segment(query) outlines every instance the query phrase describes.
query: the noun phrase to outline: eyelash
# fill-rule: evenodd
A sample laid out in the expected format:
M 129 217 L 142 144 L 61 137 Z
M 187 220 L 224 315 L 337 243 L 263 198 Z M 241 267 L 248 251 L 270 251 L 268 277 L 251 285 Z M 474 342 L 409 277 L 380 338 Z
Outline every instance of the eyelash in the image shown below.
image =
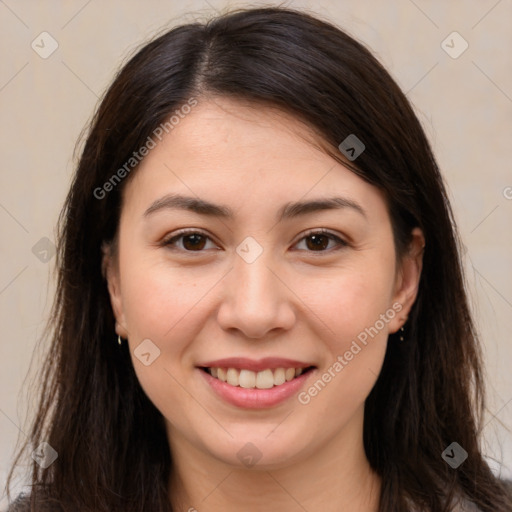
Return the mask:
M 349 245 L 343 239 L 327 230 L 320 228 L 322 229 L 315 229 L 307 231 L 295 245 L 307 238 L 314 235 L 324 235 L 338 243 L 338 248 L 316 251 L 306 250 L 306 252 L 315 253 L 331 253 L 342 249 Z M 211 237 L 200 230 L 194 229 L 184 229 L 176 233 L 171 237 L 163 240 L 161 245 L 176 250 L 187 253 L 201 253 L 205 251 L 205 249 L 197 251 L 191 251 L 184 249 L 177 249 L 176 247 L 172 247 L 176 241 L 188 235 L 200 235 L 212 241 Z

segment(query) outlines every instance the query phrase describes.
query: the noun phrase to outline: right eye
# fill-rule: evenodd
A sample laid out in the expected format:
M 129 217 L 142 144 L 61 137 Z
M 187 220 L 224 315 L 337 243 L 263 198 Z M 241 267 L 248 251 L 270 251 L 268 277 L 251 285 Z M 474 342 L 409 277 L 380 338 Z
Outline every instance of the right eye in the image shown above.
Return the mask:
M 166 239 L 162 243 L 163 246 L 169 247 L 174 250 L 176 249 L 187 252 L 202 252 L 205 247 L 207 240 L 212 240 L 206 234 L 200 231 L 187 229 L 179 232 Z M 181 247 L 176 248 L 176 242 L 181 240 Z

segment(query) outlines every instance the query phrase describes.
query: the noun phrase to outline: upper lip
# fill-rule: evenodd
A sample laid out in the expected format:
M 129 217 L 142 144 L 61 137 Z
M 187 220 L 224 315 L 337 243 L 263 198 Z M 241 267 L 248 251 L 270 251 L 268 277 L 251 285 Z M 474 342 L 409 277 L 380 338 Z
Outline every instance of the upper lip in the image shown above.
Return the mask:
M 199 364 L 198 367 L 209 368 L 228 368 L 245 369 L 257 372 L 267 369 L 288 368 L 302 368 L 304 369 L 313 366 L 311 363 L 305 363 L 300 361 L 289 359 L 273 357 L 269 357 L 257 360 L 241 357 L 232 357 L 209 361 Z

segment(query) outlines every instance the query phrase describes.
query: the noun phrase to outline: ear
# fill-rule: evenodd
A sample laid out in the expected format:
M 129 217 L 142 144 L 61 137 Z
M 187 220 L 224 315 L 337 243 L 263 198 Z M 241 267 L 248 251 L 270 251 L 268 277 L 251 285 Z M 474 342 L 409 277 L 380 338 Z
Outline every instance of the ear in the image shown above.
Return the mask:
M 395 317 L 389 323 L 389 332 L 393 333 L 399 330 L 406 322 L 410 311 L 416 299 L 422 270 L 425 241 L 423 233 L 421 229 L 417 227 L 411 232 L 412 238 L 407 252 L 403 257 L 396 277 L 395 286 L 393 297 L 393 304 L 397 303 L 401 305 L 401 308 Z
M 116 321 L 116 334 L 124 338 L 128 338 L 128 332 L 126 328 L 126 324 L 122 300 L 118 262 L 114 256 L 111 243 L 103 243 L 101 249 L 103 254 L 102 259 L 102 273 L 107 282 L 111 305 Z

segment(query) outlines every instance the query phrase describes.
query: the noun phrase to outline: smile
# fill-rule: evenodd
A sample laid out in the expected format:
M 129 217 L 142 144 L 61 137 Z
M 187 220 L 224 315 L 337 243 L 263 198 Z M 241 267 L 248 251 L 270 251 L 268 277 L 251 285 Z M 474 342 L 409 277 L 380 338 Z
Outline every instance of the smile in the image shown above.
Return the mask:
M 213 377 L 234 387 L 239 387 L 247 389 L 269 389 L 291 381 L 314 368 L 312 366 L 307 368 L 284 368 L 266 369 L 257 372 L 246 369 L 231 368 L 213 367 L 203 368 L 201 369 Z
M 260 362 L 251 364 L 253 369 L 222 366 L 198 366 L 196 370 L 209 389 L 222 401 L 238 408 L 249 409 L 266 409 L 286 403 L 304 387 L 306 383 L 317 370 L 316 366 L 289 367 L 277 366 L 273 368 L 266 367 Z M 230 360 L 231 364 L 242 364 L 236 362 Z

